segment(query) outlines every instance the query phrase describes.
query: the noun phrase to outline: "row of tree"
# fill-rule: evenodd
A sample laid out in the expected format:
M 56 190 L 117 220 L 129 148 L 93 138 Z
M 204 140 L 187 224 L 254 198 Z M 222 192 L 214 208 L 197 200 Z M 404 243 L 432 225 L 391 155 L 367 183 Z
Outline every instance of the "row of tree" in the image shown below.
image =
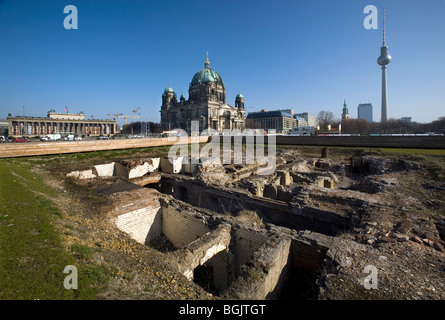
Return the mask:
M 321 131 L 327 130 L 329 124 L 333 128 L 338 128 L 339 124 L 341 124 L 341 133 L 348 134 L 362 134 L 362 135 L 379 133 L 382 134 L 406 134 L 427 133 L 431 132 L 445 134 L 445 117 L 441 117 L 436 120 L 429 123 L 425 123 L 409 122 L 398 119 L 389 119 L 386 123 L 376 122 L 368 122 L 362 119 L 353 119 L 341 120 L 335 119 L 334 113 L 327 111 L 321 111 L 316 118 Z
M 155 134 L 162 133 L 162 131 L 160 123 L 150 122 L 133 122 L 123 126 L 120 131 L 121 134 Z

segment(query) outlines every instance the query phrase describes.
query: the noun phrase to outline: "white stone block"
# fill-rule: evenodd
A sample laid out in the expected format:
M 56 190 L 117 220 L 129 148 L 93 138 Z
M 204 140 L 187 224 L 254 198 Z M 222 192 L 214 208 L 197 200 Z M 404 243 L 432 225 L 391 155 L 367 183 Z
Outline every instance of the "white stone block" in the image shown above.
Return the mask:
M 160 158 L 152 158 L 146 161 L 147 164 L 148 162 L 148 172 L 150 173 L 154 172 L 158 170 L 160 165 Z
M 146 162 L 141 165 L 135 167 L 131 169 L 129 169 L 128 176 L 129 179 L 135 178 L 143 176 L 148 173 L 149 166 L 150 165 Z
M 98 177 L 94 174 L 92 169 L 88 169 L 90 170 L 79 171 L 79 174 L 78 179 L 89 179 Z
M 99 165 L 94 166 L 94 167 L 96 170 L 98 176 L 101 177 L 110 177 L 114 175 L 114 170 L 115 164 L 113 161 L 112 163 Z

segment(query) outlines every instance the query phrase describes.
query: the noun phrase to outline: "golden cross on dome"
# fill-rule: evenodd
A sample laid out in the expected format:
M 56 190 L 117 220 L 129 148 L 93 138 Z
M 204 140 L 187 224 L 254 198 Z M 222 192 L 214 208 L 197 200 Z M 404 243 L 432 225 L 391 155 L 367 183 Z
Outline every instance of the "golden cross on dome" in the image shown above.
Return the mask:
M 210 63 L 208 57 L 208 50 L 206 53 L 206 58 L 205 67 L 209 67 Z

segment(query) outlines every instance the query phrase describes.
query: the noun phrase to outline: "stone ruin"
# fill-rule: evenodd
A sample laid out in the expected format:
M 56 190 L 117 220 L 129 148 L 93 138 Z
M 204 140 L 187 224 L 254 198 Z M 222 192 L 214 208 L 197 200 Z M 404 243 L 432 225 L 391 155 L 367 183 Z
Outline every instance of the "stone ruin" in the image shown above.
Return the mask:
M 359 241 L 340 236 L 346 232 L 370 222 L 365 219 L 367 210 L 384 206 L 378 195 L 399 182 L 384 174 L 396 170 L 386 160 L 369 156 L 351 159 L 350 163 L 336 162 L 326 158 L 300 158 L 294 151 L 278 153 L 275 173 L 267 176 L 258 175 L 259 165 L 223 165 L 211 163 L 190 164 L 179 158 L 172 162 L 166 157 L 123 161 L 97 165 L 86 170 L 68 173 L 67 177 L 85 181 L 101 179 L 107 181 L 95 189 L 96 194 L 108 197 L 114 209 L 109 214 L 117 227 L 138 242 L 174 256 L 178 271 L 188 279 L 197 283 L 211 294 L 247 299 L 289 299 L 293 298 L 316 299 L 320 293 L 320 287 L 330 274 L 350 266 L 350 256 L 360 252 L 378 256 L 369 245 L 384 238 L 375 234 Z M 401 166 L 408 170 L 418 170 L 414 164 L 407 162 Z M 443 229 L 433 227 L 438 239 L 443 233 Z M 439 238 L 437 248 L 443 245 Z M 354 175 L 359 175 L 360 179 L 353 179 Z

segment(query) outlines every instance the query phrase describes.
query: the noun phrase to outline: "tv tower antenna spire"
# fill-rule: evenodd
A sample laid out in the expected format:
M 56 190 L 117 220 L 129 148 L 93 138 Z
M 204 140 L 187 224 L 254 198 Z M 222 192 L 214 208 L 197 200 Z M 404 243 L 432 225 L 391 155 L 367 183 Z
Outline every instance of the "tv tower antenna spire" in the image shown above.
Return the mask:
M 392 59 L 388 52 L 388 47 L 386 46 L 385 31 L 386 33 L 385 24 L 385 8 L 383 14 L 383 44 L 380 50 L 381 52 L 377 62 L 382 68 L 382 91 L 381 114 L 381 122 L 385 122 L 388 120 L 387 113 L 388 109 L 387 104 L 387 80 L 386 71 L 387 67 L 386 66 L 390 63 Z
M 383 10 L 383 46 L 385 46 L 386 45 L 385 40 L 385 7 Z

